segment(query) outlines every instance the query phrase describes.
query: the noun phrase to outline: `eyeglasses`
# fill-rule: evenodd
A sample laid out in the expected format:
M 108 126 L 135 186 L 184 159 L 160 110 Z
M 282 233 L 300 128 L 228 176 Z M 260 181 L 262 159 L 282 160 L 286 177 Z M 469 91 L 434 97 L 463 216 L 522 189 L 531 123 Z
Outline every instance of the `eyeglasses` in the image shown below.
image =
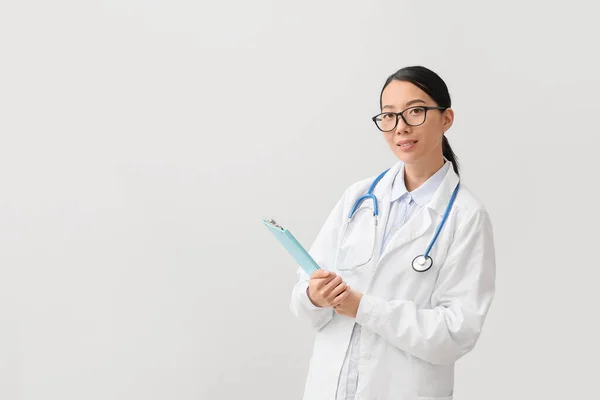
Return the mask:
M 400 116 L 408 126 L 418 126 L 423 124 L 426 120 L 427 110 L 445 110 L 448 108 L 446 107 L 414 106 L 397 113 L 393 112 L 384 112 L 372 117 L 373 122 L 376 124 L 377 128 L 383 132 L 389 132 L 396 129 L 398 122 Z

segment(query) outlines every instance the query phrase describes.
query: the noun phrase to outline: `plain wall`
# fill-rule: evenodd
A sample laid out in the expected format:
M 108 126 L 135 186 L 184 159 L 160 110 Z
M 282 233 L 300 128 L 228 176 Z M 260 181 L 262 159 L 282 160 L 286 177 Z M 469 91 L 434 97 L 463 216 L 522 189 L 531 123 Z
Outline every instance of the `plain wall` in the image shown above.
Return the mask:
M 0 400 L 301 399 L 314 332 L 287 308 L 297 268 L 260 222 L 262 217 L 276 217 L 308 247 L 343 190 L 352 182 L 378 173 L 396 161 L 370 119 L 378 111 L 379 93 L 386 77 L 405 65 L 422 64 L 441 74 L 450 88 L 457 120 L 447 135 L 460 160 L 463 180 L 486 205 L 494 223 L 497 252 L 497 294 L 476 350 L 457 363 L 455 396 L 459 400 L 597 398 L 596 379 L 600 332 L 597 293 L 600 262 L 594 252 L 598 241 L 598 90 L 598 6 L 593 2 L 535 2 L 265 1 L 201 2 L 188 0 L 0 1 Z

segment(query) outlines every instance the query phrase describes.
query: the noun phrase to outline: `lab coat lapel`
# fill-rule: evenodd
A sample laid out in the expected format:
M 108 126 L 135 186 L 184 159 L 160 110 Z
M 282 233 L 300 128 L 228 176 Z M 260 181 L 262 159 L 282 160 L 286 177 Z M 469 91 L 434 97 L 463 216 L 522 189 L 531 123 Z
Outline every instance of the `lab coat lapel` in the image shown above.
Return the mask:
M 444 179 L 430 201 L 426 206 L 433 210 L 441 217 L 445 212 L 453 192 L 457 185 L 459 181 L 459 176 L 455 172 L 452 167 L 450 167 Z
M 392 185 L 395 177 L 402 167 L 403 163 L 400 161 L 395 164 L 378 183 L 373 192 L 376 197 L 377 197 L 379 205 L 379 219 L 377 229 L 377 234 L 376 251 L 374 259 L 378 260 L 381 253 L 381 248 L 388 218 L 391 206 L 390 202 Z
M 382 255 L 382 259 L 390 252 L 418 238 L 428 231 L 433 223 L 438 221 L 443 216 L 453 191 L 459 179 L 453 168 L 449 168 L 447 174 L 429 202 L 417 213 L 394 235 L 385 251 Z M 389 203 L 387 210 L 389 212 Z M 427 249 L 423 248 L 423 252 Z
M 381 258 L 382 259 L 393 250 L 410 242 L 421 236 L 426 232 L 427 232 L 432 224 L 433 220 L 431 216 L 431 210 L 425 206 L 409 219 L 405 224 L 391 239 Z

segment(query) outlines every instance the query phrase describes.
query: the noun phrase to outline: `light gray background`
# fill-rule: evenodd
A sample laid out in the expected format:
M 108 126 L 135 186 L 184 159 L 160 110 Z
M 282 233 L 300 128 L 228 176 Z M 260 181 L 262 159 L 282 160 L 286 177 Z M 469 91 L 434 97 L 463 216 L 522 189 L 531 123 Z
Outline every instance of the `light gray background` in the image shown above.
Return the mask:
M 35 1 L 1 0 L 0 17 L 0 400 L 183 399 L 301 399 L 314 332 L 288 311 L 289 294 L 295 281 L 295 267 L 260 222 L 262 216 L 274 216 L 308 246 L 345 187 L 396 162 L 369 118 L 378 111 L 378 94 L 386 77 L 402 66 L 421 63 L 440 73 L 450 87 L 457 122 L 447 135 L 461 160 L 463 181 L 484 201 L 494 221 L 498 260 L 497 295 L 478 347 L 457 365 L 456 399 L 597 398 L 598 322 L 598 205 L 597 184 L 599 63 L 597 9 L 593 2 L 528 2 L 256 1 L 201 2 L 189 0 Z

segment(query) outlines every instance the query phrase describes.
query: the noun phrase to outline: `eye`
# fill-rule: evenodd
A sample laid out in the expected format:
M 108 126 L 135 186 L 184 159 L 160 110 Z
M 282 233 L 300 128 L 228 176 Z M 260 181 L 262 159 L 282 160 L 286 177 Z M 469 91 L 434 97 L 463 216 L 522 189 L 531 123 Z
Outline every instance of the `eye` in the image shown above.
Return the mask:
M 393 119 L 397 118 L 395 117 L 397 116 L 393 113 L 389 112 L 388 113 L 384 113 L 381 115 L 381 119 L 385 121 Z
M 420 107 L 416 107 L 409 110 L 409 115 L 417 116 L 425 112 L 424 108 Z

